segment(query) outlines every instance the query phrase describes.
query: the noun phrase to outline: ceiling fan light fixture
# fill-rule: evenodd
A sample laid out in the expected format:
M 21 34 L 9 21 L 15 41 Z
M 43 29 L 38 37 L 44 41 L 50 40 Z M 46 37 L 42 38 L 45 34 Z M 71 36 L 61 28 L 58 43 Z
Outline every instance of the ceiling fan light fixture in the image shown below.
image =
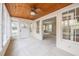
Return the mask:
M 32 7 L 31 10 L 30 14 L 33 16 L 37 15 L 36 10 L 37 8 L 36 7 Z
M 30 14 L 33 16 L 35 16 L 37 14 L 33 11 L 32 10 Z

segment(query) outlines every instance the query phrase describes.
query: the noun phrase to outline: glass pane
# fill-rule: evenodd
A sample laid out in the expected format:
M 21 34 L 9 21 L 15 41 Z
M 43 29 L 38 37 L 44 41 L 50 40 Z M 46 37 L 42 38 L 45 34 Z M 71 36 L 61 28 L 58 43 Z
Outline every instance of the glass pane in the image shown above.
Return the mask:
M 79 29 L 76 29 L 76 42 L 79 42 Z
M 47 32 L 48 28 L 47 24 L 46 26 L 45 24 L 45 32 Z
M 30 32 L 32 32 L 33 24 L 31 22 L 30 27 Z
M 71 18 L 71 16 L 68 16 L 67 13 L 67 12 L 62 15 L 63 17 L 62 16 L 63 22 L 63 39 L 71 40 L 70 39 L 70 30 L 69 21 Z
M 68 20 L 64 20 L 66 21 L 63 21 L 63 39 L 67 39 L 70 40 L 70 28 L 68 24 Z
M 74 15 L 74 20 L 75 18 L 75 9 L 71 9 L 73 10 L 69 10 L 68 13 L 73 13 Z
M 77 8 L 76 9 L 76 16 L 79 16 L 79 7 Z
M 39 28 L 40 24 L 39 26 L 40 21 L 37 21 L 37 25 L 36 32 L 39 33 Z
M 52 32 L 52 24 L 49 24 L 48 28 L 49 26 L 48 31 L 51 32 Z
M 75 28 L 73 31 L 73 41 L 75 41 Z
M 76 42 L 79 42 L 79 18 L 78 16 L 76 22 L 75 26 L 76 28 L 75 27 L 76 34 L 75 32 L 76 36 Z
M 14 21 L 12 21 L 12 36 L 14 37 L 18 35 L 18 31 L 20 31 L 18 29 L 19 23 Z
M 17 32 L 17 24 L 14 22 L 12 22 L 12 32 Z
M 69 13 L 66 11 L 67 12 L 63 12 L 62 15 Z
M 75 22 L 76 20 L 75 25 L 75 38 L 76 42 L 79 42 L 79 7 L 77 8 L 76 9 L 76 19 Z

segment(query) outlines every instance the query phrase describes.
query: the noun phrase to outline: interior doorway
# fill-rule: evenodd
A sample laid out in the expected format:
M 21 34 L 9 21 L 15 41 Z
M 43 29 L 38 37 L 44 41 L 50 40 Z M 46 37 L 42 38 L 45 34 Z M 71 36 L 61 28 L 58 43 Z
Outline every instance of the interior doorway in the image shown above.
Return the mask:
M 52 41 L 55 46 L 56 46 L 56 17 L 51 18 L 46 20 L 43 20 L 43 40 L 48 40 Z

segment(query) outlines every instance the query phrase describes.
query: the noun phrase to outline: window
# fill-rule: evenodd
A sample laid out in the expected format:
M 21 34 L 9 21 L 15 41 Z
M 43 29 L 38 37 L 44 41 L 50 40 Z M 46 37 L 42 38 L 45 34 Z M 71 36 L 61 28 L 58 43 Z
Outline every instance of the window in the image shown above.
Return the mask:
M 44 32 L 52 32 L 52 24 L 50 23 L 46 24 L 44 26 Z
M 67 11 L 63 13 L 62 14 L 62 19 L 63 23 L 62 21 L 63 25 L 63 39 L 71 40 L 72 38 L 74 41 L 73 37 L 74 31 L 73 27 L 74 29 L 74 23 L 75 19 L 74 21 L 75 15 L 75 9 L 73 9 L 68 11 Z
M 63 13 L 62 12 L 62 17 L 63 23 L 62 21 L 63 25 L 63 39 L 71 40 L 74 41 L 79 42 L 79 8 L 74 9 Z
M 30 32 L 32 32 L 32 28 L 33 24 L 31 22 L 30 27 Z
M 39 28 L 40 24 L 39 25 L 40 21 L 38 21 L 36 23 L 37 25 L 36 32 L 39 33 L 40 26 Z
M 51 32 L 52 32 L 52 24 L 49 24 L 48 27 L 48 31 Z
M 62 17 L 64 18 L 63 21 L 63 39 L 67 39 L 70 40 L 70 30 L 69 23 L 68 19 L 65 19 L 68 17 Z
M 19 22 L 15 21 L 12 21 L 11 24 L 12 29 L 11 33 L 12 31 L 12 36 L 15 37 L 18 35 L 19 31 Z M 23 27 L 24 27 L 24 26 L 23 25 Z
M 79 7 L 77 8 L 76 9 L 76 18 L 75 21 L 76 19 L 75 26 L 75 38 L 76 42 L 79 42 Z
M 43 20 L 43 32 L 47 33 L 51 33 L 55 31 L 56 29 L 56 17 L 54 17 L 49 19 Z

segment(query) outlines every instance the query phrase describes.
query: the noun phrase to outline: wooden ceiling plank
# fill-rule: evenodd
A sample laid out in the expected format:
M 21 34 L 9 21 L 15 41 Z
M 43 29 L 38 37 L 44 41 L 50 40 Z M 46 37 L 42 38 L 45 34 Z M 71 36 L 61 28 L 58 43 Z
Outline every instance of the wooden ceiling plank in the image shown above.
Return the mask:
M 72 3 L 7 3 L 5 4 L 9 12 L 12 17 L 17 17 L 29 19 L 34 20 L 38 18 L 48 14 L 55 11 L 65 7 L 71 4 Z M 41 10 L 37 10 L 35 11 L 39 14 L 35 16 L 30 15 L 31 9 L 33 7 L 35 7 L 40 9 Z

